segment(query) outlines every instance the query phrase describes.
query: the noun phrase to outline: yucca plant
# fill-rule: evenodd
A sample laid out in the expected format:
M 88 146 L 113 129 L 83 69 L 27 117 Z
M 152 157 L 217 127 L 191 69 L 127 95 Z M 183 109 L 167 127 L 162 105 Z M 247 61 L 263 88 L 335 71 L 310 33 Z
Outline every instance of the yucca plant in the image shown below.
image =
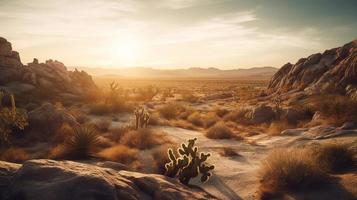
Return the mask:
M 89 126 L 81 126 L 74 129 L 74 135 L 67 141 L 66 142 L 64 146 L 65 148 L 65 154 L 69 157 L 73 159 L 82 159 L 90 157 L 94 152 L 96 148 L 96 146 L 99 142 L 98 135 L 94 128 Z

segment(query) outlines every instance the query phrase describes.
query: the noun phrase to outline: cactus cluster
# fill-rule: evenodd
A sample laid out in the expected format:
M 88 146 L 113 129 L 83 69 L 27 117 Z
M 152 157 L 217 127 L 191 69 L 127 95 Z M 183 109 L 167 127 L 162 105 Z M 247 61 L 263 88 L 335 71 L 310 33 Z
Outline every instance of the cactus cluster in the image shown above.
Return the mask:
M 190 179 L 196 177 L 200 174 L 202 174 L 200 178 L 201 182 L 205 182 L 209 179 L 212 174 L 208 171 L 215 169 L 213 165 L 207 165 L 205 162 L 211 154 L 207 153 L 198 153 L 198 147 L 195 146 L 195 142 L 198 138 L 195 138 L 188 140 L 188 144 L 182 144 L 181 147 L 177 149 L 178 156 L 176 157 L 172 149 L 168 149 L 168 155 L 170 162 L 165 165 L 166 170 L 165 175 L 173 178 L 177 177 L 181 183 L 185 184 L 185 185 L 189 184 Z
M 134 112 L 136 120 L 135 127 L 135 129 L 144 128 L 146 128 L 148 126 L 150 118 L 150 115 L 145 108 L 143 108 L 139 107 L 141 108 L 136 108 Z

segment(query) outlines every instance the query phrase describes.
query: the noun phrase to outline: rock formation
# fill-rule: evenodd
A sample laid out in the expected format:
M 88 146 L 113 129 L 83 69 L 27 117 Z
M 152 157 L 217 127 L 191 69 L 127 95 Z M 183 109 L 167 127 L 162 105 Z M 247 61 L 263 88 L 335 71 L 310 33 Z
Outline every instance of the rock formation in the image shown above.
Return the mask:
M 14 164 L 0 161 L 0 199 L 8 200 L 12 199 L 31 200 L 45 199 L 58 200 L 118 200 L 185 200 L 199 200 L 217 199 L 201 189 L 197 188 L 190 188 L 183 185 L 174 179 L 169 178 L 161 175 L 147 174 L 125 171 L 118 171 L 113 169 L 86 164 L 69 161 L 39 160 L 30 160 L 21 165 Z
M 43 94 L 35 97 L 44 98 L 49 97 L 61 100 L 80 100 L 86 97 L 87 94 L 94 92 L 97 88 L 90 75 L 83 71 L 68 71 L 64 64 L 55 60 L 48 60 L 44 63 L 40 63 L 36 57 L 33 62 L 26 65 L 22 64 L 18 53 L 12 50 L 11 44 L 5 38 L 0 38 L 0 89 L 13 93 L 21 95 L 28 94 L 34 96 L 37 94 Z
M 295 64 L 288 63 L 281 67 L 279 71 L 273 76 L 268 87 L 269 92 L 305 91 L 308 94 L 317 94 L 323 92 L 337 92 L 346 94 L 351 92 L 353 96 L 357 89 L 357 40 L 351 41 L 353 42 L 348 43 L 341 47 L 327 50 L 323 53 L 316 53 L 306 58 L 302 58 Z

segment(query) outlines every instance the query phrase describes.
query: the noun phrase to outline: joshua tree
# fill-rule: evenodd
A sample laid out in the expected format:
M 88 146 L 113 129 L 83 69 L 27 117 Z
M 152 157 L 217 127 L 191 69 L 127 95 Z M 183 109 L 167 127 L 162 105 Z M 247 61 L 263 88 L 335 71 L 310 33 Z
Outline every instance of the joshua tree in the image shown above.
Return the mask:
M 146 128 L 148 126 L 150 118 L 150 115 L 145 108 L 143 108 L 139 107 L 141 108 L 136 108 L 134 112 L 136 119 L 135 129 L 144 128 Z
M 168 155 L 170 162 L 165 165 L 166 170 L 165 175 L 172 178 L 176 177 L 184 184 L 188 186 L 190 179 L 202 174 L 201 178 L 201 182 L 205 182 L 209 179 L 212 174 L 208 171 L 215 169 L 213 165 L 207 165 L 205 162 L 210 155 L 209 153 L 205 154 L 206 153 L 198 153 L 198 147 L 195 147 L 194 145 L 197 138 L 188 140 L 188 145 L 182 143 L 181 148 L 177 149 L 178 157 L 176 157 L 172 149 L 168 149 Z

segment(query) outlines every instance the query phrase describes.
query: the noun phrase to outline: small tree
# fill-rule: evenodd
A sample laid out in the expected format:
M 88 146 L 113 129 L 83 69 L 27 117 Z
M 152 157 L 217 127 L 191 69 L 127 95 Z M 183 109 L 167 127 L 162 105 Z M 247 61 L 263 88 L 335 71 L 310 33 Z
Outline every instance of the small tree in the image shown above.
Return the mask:
M 13 95 L 10 95 L 11 103 L 11 107 L 7 107 L 2 105 L 2 102 L 5 95 L 3 92 L 0 92 L 0 142 L 2 146 L 10 143 L 9 136 L 12 132 L 12 129 L 15 128 L 22 130 L 28 125 L 26 112 L 22 110 L 16 108 L 15 99 Z
M 201 182 L 205 182 L 209 179 L 212 174 L 208 171 L 215 169 L 213 165 L 207 165 L 205 162 L 210 155 L 209 153 L 205 154 L 206 153 L 198 153 L 198 147 L 194 146 L 195 142 L 198 139 L 196 138 L 188 140 L 188 145 L 182 143 L 181 148 L 177 149 L 178 156 L 176 157 L 172 149 L 168 149 L 168 155 L 170 162 L 165 165 L 166 170 L 165 175 L 172 178 L 177 177 L 182 184 L 188 185 L 190 179 L 196 177 L 200 174 L 202 174 L 201 178 Z

